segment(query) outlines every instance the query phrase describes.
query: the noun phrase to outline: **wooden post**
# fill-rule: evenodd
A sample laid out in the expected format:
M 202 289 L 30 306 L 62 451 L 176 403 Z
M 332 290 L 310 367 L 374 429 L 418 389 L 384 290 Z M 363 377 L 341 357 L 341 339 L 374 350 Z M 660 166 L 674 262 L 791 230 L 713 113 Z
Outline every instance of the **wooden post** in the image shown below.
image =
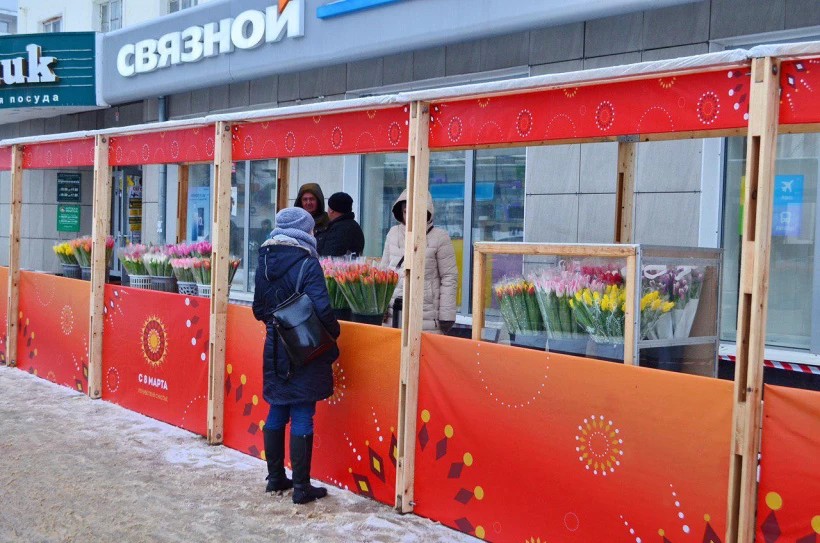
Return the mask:
M 634 236 L 634 219 L 636 156 L 636 143 L 620 141 L 618 145 L 618 163 L 616 199 L 615 243 L 632 243 Z
M 413 511 L 416 421 L 418 406 L 418 384 L 423 313 L 425 258 L 427 242 L 427 224 L 429 157 L 429 137 L 430 105 L 425 102 L 414 102 L 410 108 L 410 125 L 409 138 L 407 219 L 403 271 L 403 297 L 399 410 L 398 417 L 398 444 L 396 509 L 403 514 Z
M 91 282 L 90 313 L 90 337 L 88 363 L 88 396 L 95 399 L 100 398 L 102 389 L 104 312 L 105 278 L 107 265 L 105 245 L 111 226 L 111 209 L 112 179 L 109 161 L 109 136 L 98 135 L 95 142 L 93 204 Z
M 626 257 L 626 274 L 625 289 L 626 295 L 624 315 L 624 364 L 629 365 L 637 365 L 636 350 L 637 343 L 636 338 L 639 333 L 636 329 L 640 327 L 639 306 L 636 296 L 638 291 L 637 282 L 639 281 L 637 265 L 638 259 L 636 246 L 636 253 Z M 636 321 L 636 313 L 638 317 Z
M 187 239 L 187 213 L 188 197 L 189 175 L 189 166 L 186 164 L 180 164 L 178 167 L 178 181 L 177 204 L 177 213 L 176 242 L 181 243 Z
M 286 158 L 277 160 L 277 185 L 276 210 L 277 212 L 282 209 L 288 207 L 288 201 L 290 160 Z
M 228 276 L 230 228 L 232 152 L 231 142 L 232 128 L 229 122 L 218 122 L 215 127 L 216 133 L 214 192 L 212 220 L 212 229 L 213 249 L 211 259 L 211 288 L 210 313 L 208 412 L 208 443 L 213 444 L 220 444 L 223 440 L 224 408 L 224 390 L 227 314 L 229 293 Z
M 474 253 L 473 264 L 474 262 L 472 289 L 473 290 L 472 309 L 472 319 L 471 336 L 473 340 L 480 341 L 482 337 L 482 333 L 485 321 L 484 306 L 484 301 L 486 264 L 487 254 L 480 250 L 478 246 L 474 245 Z
M 763 367 L 768 301 L 768 282 L 770 265 L 771 237 L 779 96 L 779 61 L 770 57 L 753 59 L 749 110 L 742 245 L 737 331 L 737 346 L 734 389 L 734 430 L 731 459 L 727 536 L 727 543 L 750 543 L 754 542 L 757 493 L 757 475 L 762 416 Z
M 23 146 L 13 145 L 11 152 L 11 192 L 10 215 L 9 248 L 9 263 L 7 293 L 8 300 L 7 307 L 7 333 L 5 358 L 7 366 L 16 366 L 17 350 L 17 334 L 19 318 L 20 253 L 20 248 L 23 182 Z

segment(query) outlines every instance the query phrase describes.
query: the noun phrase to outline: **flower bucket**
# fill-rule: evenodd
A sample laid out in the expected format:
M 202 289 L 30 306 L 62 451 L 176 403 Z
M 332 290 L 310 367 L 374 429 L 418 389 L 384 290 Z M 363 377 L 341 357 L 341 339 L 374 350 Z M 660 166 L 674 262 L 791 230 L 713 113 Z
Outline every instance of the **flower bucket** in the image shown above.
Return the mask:
M 211 285 L 209 284 L 201 284 L 197 283 L 197 286 L 198 296 L 210 298 L 211 294 Z
M 129 275 L 129 286 L 135 288 L 146 289 L 150 289 L 151 285 L 150 280 L 152 278 L 148 275 Z
M 90 281 L 91 279 L 91 267 L 89 266 L 79 266 L 79 267 L 81 271 L 81 279 L 86 281 Z
M 172 276 L 168 277 L 156 276 L 150 276 L 150 289 L 156 291 L 176 293 L 176 279 Z
M 194 296 L 198 295 L 198 285 L 194 282 L 177 281 L 177 291 L 181 294 L 185 295 Z
M 81 270 L 79 265 L 75 264 L 65 264 L 61 264 L 63 276 L 67 278 L 77 279 L 81 279 Z
M 366 315 L 354 313 L 351 313 L 352 321 L 360 323 L 381 326 L 383 322 L 383 315 L 379 314 L 375 315 Z
M 352 312 L 350 308 L 343 309 L 333 309 L 335 315 L 338 321 L 352 321 Z
M 600 359 L 614 362 L 623 363 L 624 357 L 624 343 L 603 343 L 593 342 L 594 346 L 593 353 L 594 351 L 594 357 Z
M 587 337 L 579 337 L 573 338 L 549 339 L 547 343 L 547 350 L 550 352 L 578 356 L 586 356 L 589 340 Z
M 510 334 L 510 345 L 520 347 L 536 350 L 545 351 L 546 349 L 547 339 L 545 335 L 539 334 L 528 334 L 519 333 L 515 334 Z

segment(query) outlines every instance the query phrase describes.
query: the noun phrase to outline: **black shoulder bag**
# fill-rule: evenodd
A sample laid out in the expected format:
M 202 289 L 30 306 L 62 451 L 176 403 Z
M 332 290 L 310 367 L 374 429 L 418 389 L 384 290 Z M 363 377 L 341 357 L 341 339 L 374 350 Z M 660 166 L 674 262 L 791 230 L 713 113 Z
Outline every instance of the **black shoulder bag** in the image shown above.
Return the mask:
M 302 291 L 302 280 L 305 266 L 309 260 L 305 259 L 299 272 L 295 293 L 274 309 L 272 316 L 272 323 L 281 338 L 291 363 L 290 375 L 294 369 L 305 366 L 337 344 L 335 340 L 315 313 L 314 306 L 309 296 Z

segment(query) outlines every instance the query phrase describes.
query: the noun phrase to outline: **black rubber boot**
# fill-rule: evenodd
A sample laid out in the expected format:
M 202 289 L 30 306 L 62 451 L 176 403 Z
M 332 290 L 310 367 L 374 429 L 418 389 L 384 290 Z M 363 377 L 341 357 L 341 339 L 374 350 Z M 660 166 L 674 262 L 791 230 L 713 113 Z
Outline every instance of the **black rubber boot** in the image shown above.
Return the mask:
M 268 471 L 266 492 L 276 492 L 288 490 L 293 487 L 292 481 L 286 477 L 284 467 L 285 445 L 285 429 L 280 430 L 263 430 L 265 453 Z
M 311 486 L 310 481 L 310 477 L 313 442 L 313 435 L 309 435 L 297 436 L 291 435 L 290 446 L 290 455 L 293 472 L 293 486 L 294 490 L 292 499 L 294 504 L 305 504 L 327 496 L 327 490 L 324 488 Z

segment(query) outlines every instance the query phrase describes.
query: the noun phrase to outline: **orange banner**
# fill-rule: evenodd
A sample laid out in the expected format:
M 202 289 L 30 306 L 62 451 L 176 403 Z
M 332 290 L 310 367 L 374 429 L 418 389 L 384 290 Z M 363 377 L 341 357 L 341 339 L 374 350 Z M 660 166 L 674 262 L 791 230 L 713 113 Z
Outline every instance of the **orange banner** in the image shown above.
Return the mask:
M 317 405 L 312 477 L 391 505 L 395 502 L 395 477 L 400 349 L 400 330 L 343 322 L 339 344 L 341 356 L 334 366 L 335 395 Z M 264 326 L 253 318 L 250 308 L 230 305 L 228 312 L 224 422 L 224 445 L 264 459 L 262 432 L 269 406 L 262 397 L 262 351 L 265 334 Z
M 17 366 L 21 369 L 61 385 L 83 392 L 87 392 L 88 347 L 89 326 L 90 282 L 64 278 L 46 274 L 22 271 L 20 279 L 18 326 Z
M 513 542 L 576 541 L 639 542 L 722 541 L 725 534 L 732 411 L 732 384 L 728 382 L 435 335 L 424 334 L 422 344 L 415 484 L 415 512 L 482 539 Z
M 760 479 L 758 497 L 757 540 L 766 543 L 814 543 L 820 540 L 820 473 L 817 468 L 817 462 L 820 455 L 820 392 L 766 385 L 764 391 L 764 416 L 761 449 Z
M 207 433 L 207 411 L 209 320 L 209 300 L 205 298 L 138 289 L 106 285 L 103 348 L 103 398 L 129 409 L 202 435 Z

